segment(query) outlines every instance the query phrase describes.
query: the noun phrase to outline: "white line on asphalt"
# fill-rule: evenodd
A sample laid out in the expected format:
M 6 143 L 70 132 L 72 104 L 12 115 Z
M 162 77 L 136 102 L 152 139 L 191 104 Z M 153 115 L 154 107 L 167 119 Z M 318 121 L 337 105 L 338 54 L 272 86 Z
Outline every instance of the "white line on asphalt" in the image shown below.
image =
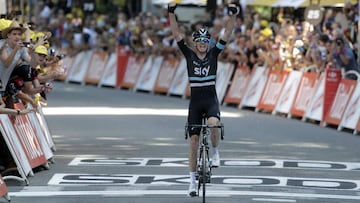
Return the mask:
M 166 109 L 144 108 L 125 108 L 103 107 L 44 107 L 43 109 L 44 115 L 50 116 L 55 115 L 152 115 L 165 116 L 163 115 L 170 116 L 187 116 L 189 110 L 185 109 Z M 244 116 L 240 113 L 222 111 L 221 114 L 222 117 L 229 117 L 231 118 L 240 117 Z
M 8 196 L 15 197 L 39 197 L 62 196 L 111 196 L 132 196 L 155 195 L 187 195 L 187 191 L 173 190 L 116 190 L 94 191 L 38 191 L 30 192 L 28 186 L 26 189 L 27 191 L 14 192 L 10 192 Z M 294 198 L 309 198 L 330 199 L 353 200 L 360 200 L 360 196 L 340 195 L 322 194 L 300 193 L 269 192 L 253 191 L 241 191 L 209 190 L 207 192 L 207 196 L 212 197 L 237 196 L 264 196 L 271 197 Z
M 261 198 L 254 198 L 251 200 L 255 201 L 270 202 L 296 202 L 296 200 L 284 199 L 277 199 Z

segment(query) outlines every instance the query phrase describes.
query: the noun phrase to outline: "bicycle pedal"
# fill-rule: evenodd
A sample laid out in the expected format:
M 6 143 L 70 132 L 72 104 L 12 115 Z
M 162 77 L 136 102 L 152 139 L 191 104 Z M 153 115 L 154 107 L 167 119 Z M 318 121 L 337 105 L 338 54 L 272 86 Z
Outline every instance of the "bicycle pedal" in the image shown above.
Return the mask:
M 194 191 L 190 192 L 189 195 L 190 197 L 194 197 L 197 196 L 197 193 Z

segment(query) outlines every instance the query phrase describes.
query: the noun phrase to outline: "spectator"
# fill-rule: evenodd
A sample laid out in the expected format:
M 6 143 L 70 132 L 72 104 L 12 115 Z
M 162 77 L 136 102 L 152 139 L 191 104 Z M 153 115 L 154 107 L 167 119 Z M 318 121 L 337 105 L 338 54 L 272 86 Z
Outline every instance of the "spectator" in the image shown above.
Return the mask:
M 37 14 L 38 14 L 36 22 L 46 26 L 49 22 L 51 13 L 51 9 L 45 0 L 40 0 L 38 3 Z
M 341 37 L 339 37 L 335 39 L 334 44 L 335 42 L 334 48 L 332 53 L 334 58 L 336 62 L 336 68 L 341 68 L 345 73 L 352 70 L 357 72 L 359 73 L 360 71 L 353 52 L 350 47 L 346 45 L 344 39 Z M 346 76 L 349 80 L 350 79 L 356 80 L 357 78 L 354 74 L 350 74 Z
M 26 114 L 30 112 L 34 112 L 36 110 L 32 109 L 21 109 L 23 110 L 18 109 L 6 108 L 6 105 L 2 99 L 0 99 L 0 114 L 17 115 L 22 115 Z M 0 166 L 4 166 L 3 163 L 2 165 L 0 160 Z M 0 137 L 2 138 L 2 136 L 0 133 Z M 3 142 L 1 141 L 0 141 L 1 144 Z M 1 154 L 0 157 L 3 157 Z M 1 149 L 3 148 L 2 146 Z M 1 151 L 0 153 L 2 154 Z
M 0 49 L 0 75 L 2 87 L 1 87 L 0 91 L 4 92 L 8 82 L 11 74 L 14 69 L 22 63 L 31 64 L 31 58 L 28 52 L 26 46 L 25 48 L 22 40 L 21 36 L 25 31 L 26 29 L 22 27 L 15 21 L 13 21 L 10 26 L 2 31 L 2 36 L 4 41 Z
M 35 73 L 34 75 L 32 69 L 29 65 L 23 64 L 21 65 L 16 67 L 12 73 L 10 77 L 9 81 L 7 85 L 3 96 L 6 98 L 6 106 L 9 108 L 14 108 L 14 103 L 22 102 L 31 104 L 34 109 L 37 109 L 37 105 L 36 101 L 32 99 L 30 95 L 24 92 L 25 84 L 26 83 L 27 87 L 27 91 L 31 91 L 33 89 L 27 85 L 31 86 L 35 76 Z M 37 89 L 33 91 L 36 93 L 41 91 L 41 89 Z M 13 101 L 15 97 L 17 100 Z
M 37 75 L 37 79 L 36 77 L 33 82 L 35 87 L 40 87 L 41 90 L 40 95 L 41 95 L 40 99 L 42 102 L 42 104 L 46 104 L 46 93 L 50 92 L 53 88 L 52 83 L 53 80 L 62 75 L 66 72 L 65 71 L 62 67 L 62 62 L 61 60 L 62 56 L 55 56 L 57 55 L 48 56 L 48 51 L 46 47 L 44 46 L 37 46 L 35 50 L 37 64 L 34 71 Z

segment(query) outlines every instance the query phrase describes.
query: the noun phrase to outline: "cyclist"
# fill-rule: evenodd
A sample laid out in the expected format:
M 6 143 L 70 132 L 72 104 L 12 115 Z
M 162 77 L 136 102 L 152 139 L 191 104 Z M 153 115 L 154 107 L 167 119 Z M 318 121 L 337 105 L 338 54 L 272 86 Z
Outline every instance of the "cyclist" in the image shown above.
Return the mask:
M 185 57 L 187 62 L 187 68 L 191 92 L 191 96 L 188 114 L 188 125 L 201 124 L 203 113 L 207 116 L 209 126 L 210 125 L 219 125 L 220 119 L 220 112 L 215 85 L 217 69 L 217 58 L 219 54 L 224 48 L 233 30 L 235 21 L 239 10 L 234 4 L 229 4 L 228 9 L 230 17 L 225 26 L 225 31 L 214 47 L 210 47 L 209 44 L 211 38 L 210 34 L 205 28 L 201 28 L 193 33 L 194 50 L 191 49 L 186 45 L 182 35 L 179 30 L 174 12 L 177 5 L 171 2 L 168 6 L 169 17 L 171 30 L 177 42 L 178 46 Z M 196 196 L 196 184 L 197 152 L 199 141 L 199 137 L 200 129 L 191 128 L 189 131 L 190 138 L 189 147 L 189 161 L 190 177 L 189 196 Z M 220 133 L 218 129 L 214 128 L 211 134 L 211 141 L 213 149 L 212 166 L 216 167 L 220 165 L 219 151 L 218 149 Z

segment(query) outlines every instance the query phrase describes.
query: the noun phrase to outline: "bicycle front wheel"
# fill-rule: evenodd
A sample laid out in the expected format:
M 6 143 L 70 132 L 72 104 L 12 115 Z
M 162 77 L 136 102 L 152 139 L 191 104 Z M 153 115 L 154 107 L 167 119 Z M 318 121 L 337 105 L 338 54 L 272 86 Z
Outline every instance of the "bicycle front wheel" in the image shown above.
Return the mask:
M 202 156 L 202 189 L 203 203 L 205 203 L 206 195 L 206 184 L 208 180 L 207 168 L 209 163 L 208 164 L 208 159 L 207 154 L 206 147 L 203 147 Z

